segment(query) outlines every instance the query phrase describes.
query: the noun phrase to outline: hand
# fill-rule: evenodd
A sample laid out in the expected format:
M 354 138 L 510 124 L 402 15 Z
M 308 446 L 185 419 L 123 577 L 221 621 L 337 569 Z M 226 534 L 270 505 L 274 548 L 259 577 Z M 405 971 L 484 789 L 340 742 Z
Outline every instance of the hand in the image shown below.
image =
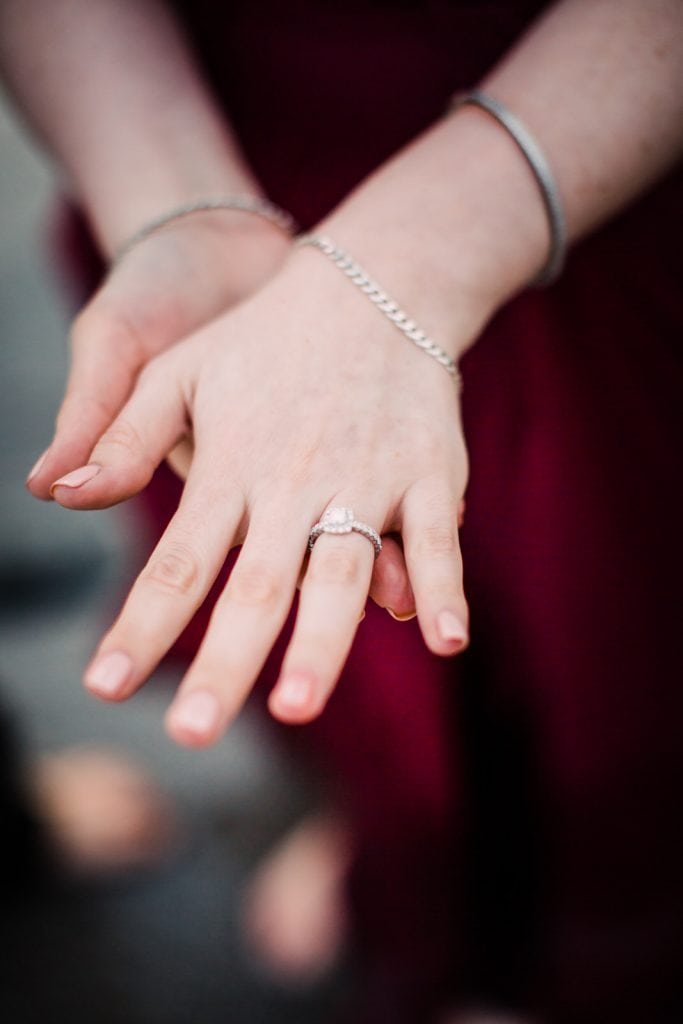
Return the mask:
M 374 563 L 369 590 L 369 595 L 378 606 L 387 610 L 390 615 L 398 621 L 407 621 L 416 617 L 415 602 L 407 571 L 403 549 L 400 538 L 392 535 L 384 535 L 381 556 Z M 167 463 L 184 482 L 188 478 L 194 454 L 193 436 L 189 435 L 177 445 L 167 457 Z M 463 527 L 465 512 L 465 499 L 458 504 L 457 517 L 458 528 Z M 304 575 L 303 569 L 299 579 L 299 585 L 303 581 Z
M 72 362 L 65 396 L 58 414 L 54 439 L 29 476 L 27 484 L 34 496 L 49 499 L 51 482 L 82 465 L 99 437 L 107 430 L 129 396 L 140 371 L 149 360 L 258 288 L 281 264 L 289 248 L 289 240 L 277 228 L 251 214 L 222 210 L 197 213 L 169 224 L 144 240 L 125 256 L 77 318 L 72 329 Z
M 421 629 L 429 649 L 442 656 L 457 653 L 467 644 L 467 614 L 456 520 L 467 477 L 467 461 L 454 385 L 442 368 L 412 346 L 317 253 L 300 250 L 258 294 L 151 361 L 142 372 L 130 400 L 92 452 L 79 484 L 54 486 L 54 498 L 69 509 L 102 508 L 144 488 L 156 466 L 192 426 L 196 450 L 180 505 L 85 675 L 87 686 L 98 696 L 118 700 L 131 695 L 149 675 L 203 600 L 232 545 L 244 545 L 199 651 L 167 716 L 168 731 L 180 742 L 201 746 L 218 738 L 241 707 L 288 614 L 306 552 L 309 528 L 329 505 L 346 505 L 380 532 L 400 534 Z M 355 533 L 341 537 L 321 536 L 315 545 L 303 580 L 295 629 L 269 707 L 279 719 L 294 722 L 309 721 L 321 711 L 341 671 L 366 601 L 375 556 L 369 540 Z

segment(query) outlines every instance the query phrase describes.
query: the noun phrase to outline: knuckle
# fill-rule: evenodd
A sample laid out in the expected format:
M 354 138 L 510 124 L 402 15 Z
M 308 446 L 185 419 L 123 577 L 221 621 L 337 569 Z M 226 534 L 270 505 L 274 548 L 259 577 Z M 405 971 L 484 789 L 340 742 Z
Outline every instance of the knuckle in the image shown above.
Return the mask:
M 454 526 L 449 524 L 432 524 L 422 530 L 415 544 L 416 557 L 423 557 L 451 555 L 458 551 L 458 540 Z
M 457 550 L 458 546 L 457 536 L 452 524 L 439 524 L 429 526 L 425 531 L 423 541 L 428 551 L 432 551 L 435 554 L 451 554 Z
M 205 502 L 194 501 L 185 505 L 176 514 L 173 521 L 173 535 L 182 544 L 199 535 L 205 534 L 211 520 L 211 510 Z
M 117 350 L 123 349 L 136 349 L 140 348 L 141 332 L 136 317 L 100 292 L 91 303 L 78 313 L 72 324 L 70 336 L 72 346 L 76 348 L 93 344 L 106 344 Z
M 67 392 L 56 418 L 56 428 L 61 429 L 75 422 L 81 422 L 85 420 L 90 420 L 93 416 L 99 419 L 111 415 L 111 409 L 106 399 L 95 394 L 72 390 Z
M 103 446 L 107 448 L 122 449 L 128 454 L 141 452 L 143 447 L 139 433 L 130 421 L 118 418 L 102 435 L 98 444 L 98 448 Z
M 226 591 L 226 599 L 240 605 L 264 607 L 272 607 L 278 604 L 282 593 L 282 585 L 270 567 L 256 563 L 241 567 L 238 562 L 230 578 Z
M 345 547 L 331 547 L 326 550 L 320 550 L 317 558 L 312 557 L 309 573 L 314 581 L 326 583 L 335 583 L 351 585 L 358 581 L 360 573 L 360 559 L 353 551 Z
M 151 562 L 144 575 L 146 581 L 167 592 L 182 595 L 190 593 L 195 589 L 201 577 L 201 568 L 199 560 L 195 552 L 186 545 L 174 544 L 158 554 Z

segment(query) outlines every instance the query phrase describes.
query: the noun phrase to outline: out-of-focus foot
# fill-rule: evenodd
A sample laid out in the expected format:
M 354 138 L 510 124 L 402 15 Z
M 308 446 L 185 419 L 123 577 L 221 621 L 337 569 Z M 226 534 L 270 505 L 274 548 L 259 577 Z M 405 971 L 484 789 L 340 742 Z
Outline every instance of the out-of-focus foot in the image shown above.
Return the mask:
M 343 949 L 348 929 L 348 921 L 344 890 L 345 879 L 352 856 L 352 841 L 349 829 L 336 818 L 321 816 L 307 819 L 290 831 L 265 858 L 249 882 L 243 903 L 243 918 L 247 944 L 268 971 L 281 979 L 300 984 L 310 984 L 322 977 L 335 965 Z
M 38 815 L 42 820 L 49 840 L 64 867 L 77 873 L 91 875 L 106 874 L 156 863 L 165 857 L 173 847 L 176 834 L 176 821 L 169 799 L 140 767 L 125 754 L 101 748 L 77 747 L 43 757 L 34 768 L 32 781 Z

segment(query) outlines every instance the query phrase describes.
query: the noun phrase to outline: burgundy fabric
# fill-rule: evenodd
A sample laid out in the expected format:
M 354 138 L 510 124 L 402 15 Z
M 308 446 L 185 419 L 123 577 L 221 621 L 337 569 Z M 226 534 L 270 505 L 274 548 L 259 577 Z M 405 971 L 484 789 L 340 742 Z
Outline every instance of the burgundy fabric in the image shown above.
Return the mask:
M 472 648 L 455 662 L 428 655 L 414 623 L 399 624 L 371 605 L 341 682 L 319 722 L 287 732 L 329 777 L 356 823 L 362 846 L 353 884 L 361 957 L 368 979 L 363 1020 L 424 1023 L 447 997 L 481 993 L 506 1004 L 540 1008 L 554 1024 L 666 1023 L 680 1019 L 682 846 L 677 832 L 682 777 L 679 529 L 682 520 L 677 465 L 681 404 L 681 300 L 677 236 L 683 210 L 681 179 L 673 177 L 573 253 L 561 282 L 548 291 L 524 293 L 498 316 L 463 362 L 465 426 L 473 465 L 462 538 L 472 621 Z M 345 3 L 235 4 L 215 29 L 223 4 L 178 4 L 249 156 L 270 195 L 308 225 L 325 213 L 365 174 L 442 112 L 449 94 L 475 82 L 519 34 L 539 3 Z M 159 530 L 177 503 L 178 485 L 162 470 L 148 493 L 148 511 Z M 189 659 L 206 625 L 210 600 L 175 650 Z M 259 701 L 272 683 L 283 643 L 264 672 Z

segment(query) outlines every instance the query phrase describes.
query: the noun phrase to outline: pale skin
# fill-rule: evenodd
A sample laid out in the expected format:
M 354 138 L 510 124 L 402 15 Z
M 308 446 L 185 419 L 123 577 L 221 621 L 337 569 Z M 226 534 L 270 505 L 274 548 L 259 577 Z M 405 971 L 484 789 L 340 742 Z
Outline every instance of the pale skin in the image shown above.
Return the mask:
M 454 655 L 466 647 L 469 625 L 456 523 L 469 471 L 457 396 L 448 374 L 409 344 L 317 251 L 289 251 L 276 229 L 243 215 L 209 214 L 164 230 L 131 253 L 76 322 L 72 372 L 53 443 L 29 482 L 31 493 L 74 509 L 103 508 L 138 492 L 176 444 L 191 435 L 195 448 L 180 506 L 86 672 L 87 688 L 104 699 L 123 700 L 141 686 L 199 605 L 232 546 L 244 544 L 235 568 L 167 716 L 167 729 L 178 742 L 199 746 L 216 741 L 239 711 L 286 617 L 299 579 L 309 527 L 329 505 L 347 505 L 381 532 L 400 534 L 373 565 L 373 547 L 361 536 L 319 539 L 303 577 L 296 625 L 269 706 L 282 721 L 306 722 L 320 713 L 341 672 L 369 593 L 402 616 L 416 610 L 425 643 L 436 655 Z M 6 0 L 0 7 L 0 38 L 11 39 L 2 58 L 14 91 L 69 173 L 106 255 L 151 215 L 197 195 L 258 189 L 160 6 L 71 0 L 44 6 L 69 21 L 68 32 L 53 32 L 51 53 L 40 76 L 27 75 L 26 53 L 36 42 L 26 24 L 27 4 Z M 352 253 L 425 330 L 457 358 L 472 345 L 490 316 L 534 275 L 548 251 L 547 227 L 536 184 L 510 137 L 484 113 L 467 107 L 431 128 L 365 182 L 317 228 Z M 683 145 L 683 5 L 671 0 L 564 0 L 547 13 L 482 84 L 517 113 L 542 144 L 559 183 L 572 240 L 586 233 L 643 191 L 674 163 Z M 123 121 L 115 98 L 123 71 L 116 50 L 134 18 L 136 46 L 126 53 L 127 85 L 136 96 Z M 107 18 L 111 55 L 90 66 L 87 37 L 98 17 Z M 66 49 L 69 66 L 95 77 L 98 89 L 75 89 L 59 62 Z M 217 247 L 233 253 L 239 243 L 245 258 L 216 261 Z M 183 155 L 189 130 L 197 146 L 191 167 Z M 132 185 L 137 158 L 145 169 L 140 188 Z M 88 131 L 92 123 L 111 125 L 110 133 Z M 166 105 L 169 92 L 183 102 Z

